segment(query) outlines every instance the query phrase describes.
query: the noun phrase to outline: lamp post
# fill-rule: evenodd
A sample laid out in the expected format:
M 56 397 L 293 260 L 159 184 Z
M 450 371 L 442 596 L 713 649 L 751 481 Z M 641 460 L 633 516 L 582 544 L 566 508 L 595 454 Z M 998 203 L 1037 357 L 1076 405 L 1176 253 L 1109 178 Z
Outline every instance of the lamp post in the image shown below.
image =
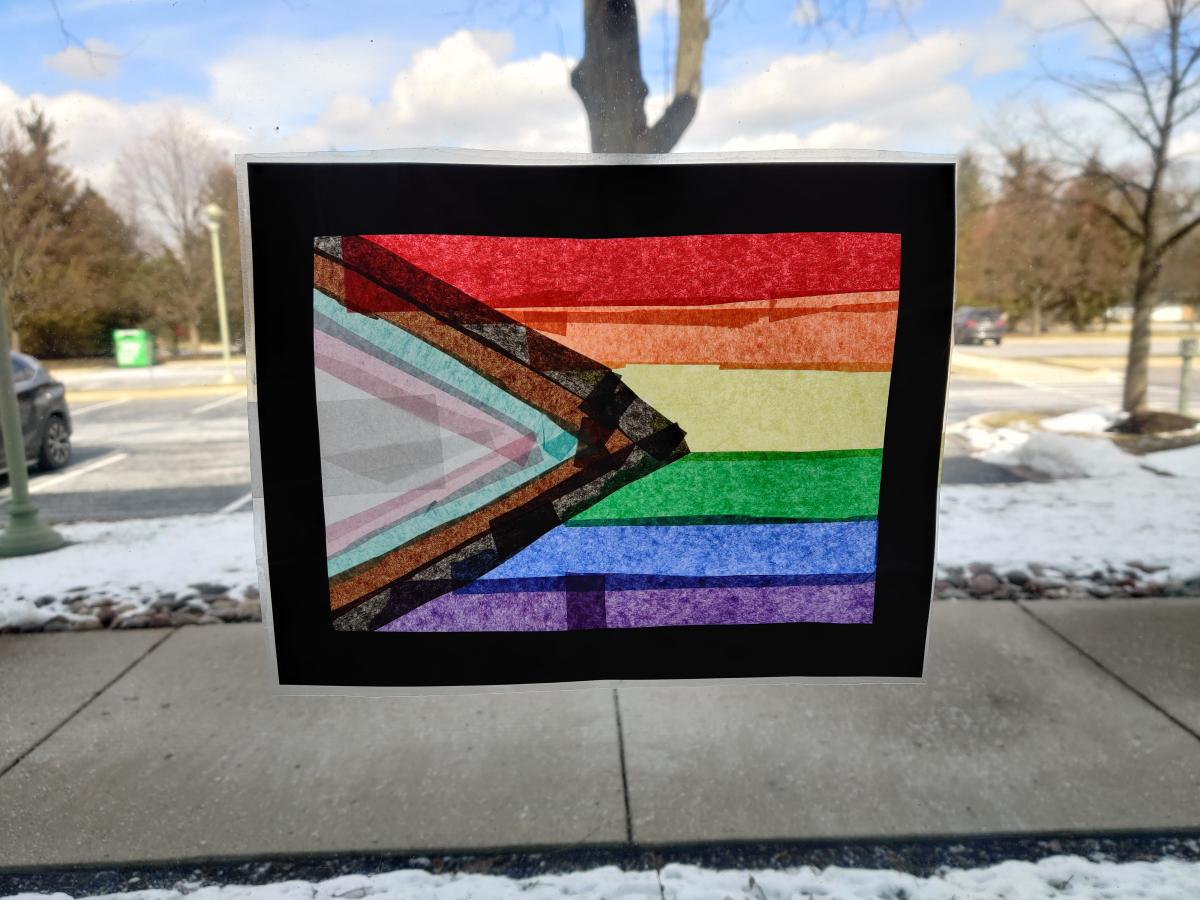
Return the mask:
M 1181 369 L 1178 405 L 1178 412 L 1182 415 L 1188 415 L 1190 406 L 1190 389 L 1192 361 L 1197 354 L 1197 337 L 1186 337 L 1180 340 Z
M 37 508 L 30 499 L 27 467 L 23 436 L 12 368 L 6 297 L 3 284 L 0 284 L 0 429 L 3 433 L 4 447 L 12 498 L 7 528 L 0 535 L 0 558 L 47 552 L 62 547 L 66 542 L 60 534 L 40 520 Z
M 210 203 L 204 208 L 205 224 L 210 234 L 220 333 L 225 371 L 221 379 L 222 383 L 231 383 L 235 380 L 232 372 L 231 353 L 227 309 L 223 278 L 223 268 L 219 236 L 220 222 L 225 213 L 216 203 Z

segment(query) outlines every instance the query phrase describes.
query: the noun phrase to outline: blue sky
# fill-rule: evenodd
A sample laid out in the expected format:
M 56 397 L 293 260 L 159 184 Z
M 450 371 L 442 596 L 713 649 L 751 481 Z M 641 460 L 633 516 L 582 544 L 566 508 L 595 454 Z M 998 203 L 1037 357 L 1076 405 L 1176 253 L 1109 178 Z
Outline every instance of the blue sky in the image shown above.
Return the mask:
M 103 190 L 122 146 L 169 115 L 183 118 L 228 152 L 447 144 L 526 149 L 586 150 L 586 121 L 566 81 L 570 66 L 582 52 L 581 0 L 455 0 L 446 3 L 367 0 L 57 0 L 69 36 L 65 36 L 50 0 L 0 0 L 0 117 L 36 99 L 59 124 L 68 160 Z M 1087 34 L 1071 29 L 1045 31 L 1073 16 L 1075 0 L 907 0 L 908 31 L 884 16 L 862 34 L 815 33 L 797 20 L 797 0 L 731 0 L 715 20 L 705 52 L 705 89 L 698 116 L 679 149 L 752 149 L 843 145 L 957 153 L 1011 109 L 1057 98 L 1036 81 L 1038 55 L 1066 67 L 1093 50 Z M 654 113 L 668 81 L 675 0 L 639 0 L 644 68 Z M 1129 7 L 1138 0 L 1107 0 L 1109 5 Z

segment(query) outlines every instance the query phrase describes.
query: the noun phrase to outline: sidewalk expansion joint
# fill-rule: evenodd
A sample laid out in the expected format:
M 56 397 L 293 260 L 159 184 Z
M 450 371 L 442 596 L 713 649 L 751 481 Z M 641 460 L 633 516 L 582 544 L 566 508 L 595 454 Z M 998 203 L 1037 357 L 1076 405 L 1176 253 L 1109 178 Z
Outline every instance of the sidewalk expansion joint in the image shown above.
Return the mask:
M 616 724 L 621 781 L 624 805 L 626 839 L 628 843 L 633 844 L 633 828 L 629 790 L 623 729 L 618 688 L 613 688 L 612 693 Z
M 1144 692 L 1105 665 L 1095 656 L 1040 617 L 1024 603 L 1018 601 L 1016 605 L 1027 615 L 1065 643 L 1103 672 L 1188 734 L 1193 738 L 1200 742 L 1200 732 L 1176 716 Z
M 2 778 L 45 743 L 138 665 L 174 634 L 177 628 L 163 629 L 166 633 L 100 687 L 45 734 L 25 750 L 18 755 L 7 765 L 0 769 L 0 778 Z

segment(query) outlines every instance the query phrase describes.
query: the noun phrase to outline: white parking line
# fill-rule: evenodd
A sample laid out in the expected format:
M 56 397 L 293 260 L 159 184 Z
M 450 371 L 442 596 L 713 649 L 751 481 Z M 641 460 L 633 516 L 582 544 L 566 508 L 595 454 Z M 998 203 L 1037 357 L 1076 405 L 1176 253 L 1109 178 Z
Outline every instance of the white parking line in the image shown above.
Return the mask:
M 30 484 L 30 493 L 40 493 L 81 476 L 116 463 L 128 458 L 129 454 L 125 452 L 115 452 L 84 465 L 49 479 L 40 479 Z
M 70 414 L 74 417 L 98 410 L 130 402 L 132 398 L 128 397 L 121 397 L 96 403 L 82 408 L 72 409 Z
M 128 458 L 129 454 L 124 452 L 114 452 L 57 476 L 46 479 L 38 479 L 31 482 L 29 489 L 31 494 L 44 492 L 61 484 Z M 0 493 L 0 502 L 8 502 L 11 498 L 11 488 L 6 486 Z
M 237 511 L 252 501 L 252 493 L 249 492 L 219 510 L 219 514 L 231 513 Z
M 200 414 L 220 407 L 245 398 L 245 393 L 239 393 L 226 397 L 222 397 L 193 409 L 189 412 L 193 415 Z

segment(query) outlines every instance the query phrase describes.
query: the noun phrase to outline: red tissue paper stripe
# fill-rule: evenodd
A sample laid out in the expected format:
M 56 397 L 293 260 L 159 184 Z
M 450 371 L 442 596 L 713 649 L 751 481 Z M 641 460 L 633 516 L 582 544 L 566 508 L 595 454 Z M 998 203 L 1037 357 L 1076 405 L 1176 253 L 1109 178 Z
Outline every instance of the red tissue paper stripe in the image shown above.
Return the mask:
M 900 234 L 853 232 L 807 233 L 729 234 L 603 239 L 540 238 L 455 235 L 364 235 L 365 239 L 389 250 L 494 308 L 559 306 L 698 305 L 842 293 L 899 290 Z

